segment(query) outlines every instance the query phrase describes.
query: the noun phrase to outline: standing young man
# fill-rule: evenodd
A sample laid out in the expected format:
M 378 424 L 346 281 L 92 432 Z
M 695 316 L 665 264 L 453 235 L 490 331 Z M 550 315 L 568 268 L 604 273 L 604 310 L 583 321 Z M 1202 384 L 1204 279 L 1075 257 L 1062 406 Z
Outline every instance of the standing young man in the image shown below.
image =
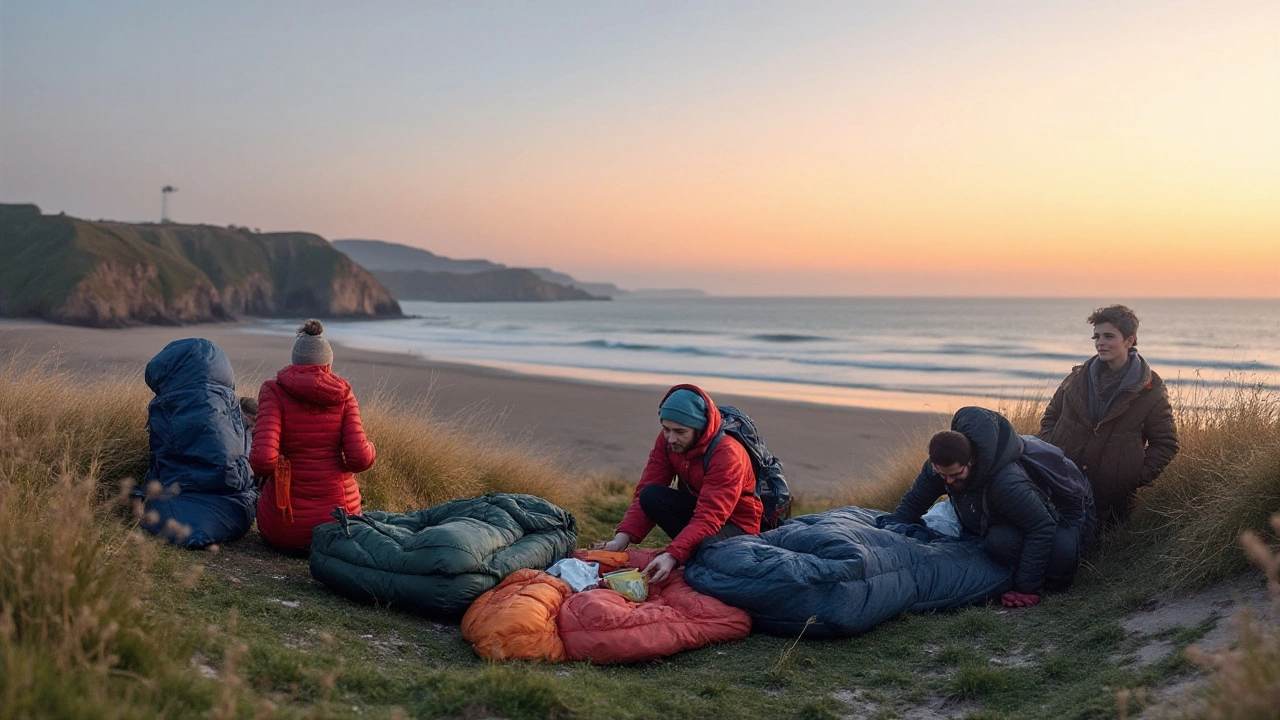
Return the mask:
M 1061 448 L 1066 456 L 1078 465 L 1092 486 L 1099 522 L 1107 526 L 1123 522 L 1131 514 L 1137 489 L 1154 481 L 1180 448 L 1168 393 L 1160 378 L 1136 350 L 1139 321 L 1135 313 L 1124 305 L 1114 305 L 1096 310 L 1086 321 L 1094 327 L 1095 356 L 1073 369 L 1054 394 L 1042 418 L 1039 437 Z
M 712 399 L 697 386 L 685 384 L 670 388 L 659 407 L 660 430 L 629 507 L 612 540 L 595 543 L 594 548 L 622 552 L 631 544 L 643 541 L 656 524 L 673 540 L 642 572 L 653 582 L 661 582 L 680 564 L 688 561 L 701 543 L 746 534 L 759 534 L 763 506 L 755 494 L 756 481 L 750 458 L 740 442 L 726 434 L 716 446 L 704 470 L 703 456 L 721 428 L 721 414 Z M 678 486 L 670 487 L 674 478 Z

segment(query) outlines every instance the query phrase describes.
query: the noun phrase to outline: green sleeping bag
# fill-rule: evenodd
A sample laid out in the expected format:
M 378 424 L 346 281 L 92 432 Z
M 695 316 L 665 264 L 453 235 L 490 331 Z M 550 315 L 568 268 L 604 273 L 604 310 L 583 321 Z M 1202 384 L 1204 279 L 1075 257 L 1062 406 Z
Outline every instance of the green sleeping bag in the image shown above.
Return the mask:
M 402 514 L 374 511 L 347 517 L 337 510 L 338 520 L 318 526 L 314 531 L 309 564 L 312 575 L 330 589 L 353 600 L 378 603 L 434 617 L 457 618 L 481 595 L 515 570 L 525 568 L 542 569 L 571 554 L 577 543 L 576 520 L 569 512 L 539 497 L 521 494 L 493 493 L 480 497 L 455 500 L 420 511 Z

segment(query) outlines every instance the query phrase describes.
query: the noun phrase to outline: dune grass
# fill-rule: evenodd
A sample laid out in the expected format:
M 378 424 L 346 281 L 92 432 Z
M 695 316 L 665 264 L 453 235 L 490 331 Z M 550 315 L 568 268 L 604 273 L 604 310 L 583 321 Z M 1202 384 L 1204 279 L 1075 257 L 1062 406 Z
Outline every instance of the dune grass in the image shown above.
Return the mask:
M 1195 387 L 1177 403 L 1185 408 L 1177 417 L 1181 450 L 1155 484 L 1141 492 L 1142 505 L 1133 522 L 1134 531 L 1161 544 L 1160 556 L 1172 581 L 1181 586 L 1193 586 L 1239 573 L 1249 565 L 1236 540 L 1247 530 L 1275 538 L 1267 524 L 1268 516 L 1280 509 L 1280 397 L 1255 383 L 1215 388 Z
M 1129 662 L 1138 644 L 1120 625 L 1123 617 L 1172 585 L 1229 576 L 1248 562 L 1234 541 L 1241 527 L 1257 534 L 1251 556 L 1278 531 L 1264 522 L 1280 496 L 1276 399 L 1257 389 L 1179 415 L 1184 450 L 1146 495 L 1133 527 L 1110 537 L 1070 592 L 1050 597 L 1034 611 L 1012 612 L 988 605 L 951 613 L 902 616 L 854 639 L 816 642 L 761 636 L 635 666 L 488 664 L 477 659 L 455 628 L 384 608 L 353 605 L 312 582 L 305 561 L 272 554 L 252 535 L 215 553 L 182 551 L 143 535 L 119 493 L 146 470 L 146 389 L 139 376 L 88 384 L 45 363 L 13 361 L 0 369 L 0 705 L 12 717 L 464 717 L 571 718 L 900 717 L 906 712 L 962 715 L 973 718 L 1031 717 L 1104 718 L 1142 708 L 1137 690 L 1188 674 L 1197 667 L 1177 652 L 1146 667 Z M 366 427 L 379 449 L 378 465 L 360 478 L 368 507 L 403 510 L 493 490 L 540 494 L 576 513 L 584 540 L 607 535 L 630 500 L 632 485 L 618 478 L 575 476 L 538 449 L 501 442 L 486 427 L 433 417 L 426 407 L 375 395 L 363 404 Z M 1274 630 L 1260 627 L 1234 656 L 1194 656 L 1215 673 L 1217 697 L 1272 698 L 1263 669 L 1277 653 Z M 923 460 L 923 442 L 904 447 L 872 487 L 829 499 L 805 498 L 807 510 L 840 503 L 892 508 Z M 1040 411 L 1035 402 L 1004 408 L 1021 432 L 1033 431 Z M 1191 645 L 1209 628 L 1200 626 L 1169 635 L 1175 650 Z M 1214 532 L 1184 526 L 1198 514 Z M 1226 493 L 1232 502 L 1207 502 Z
M 1280 552 L 1270 546 L 1251 530 L 1242 534 L 1241 543 L 1251 562 L 1263 571 L 1267 579 L 1271 600 L 1272 624 L 1263 624 L 1248 611 L 1239 613 L 1235 619 L 1239 641 L 1236 647 L 1209 653 L 1192 646 L 1187 653 L 1190 659 L 1211 672 L 1213 676 L 1207 693 L 1191 710 L 1188 716 L 1208 720 L 1263 720 L 1274 718 L 1280 706 Z M 1280 513 L 1271 516 L 1270 523 L 1273 532 L 1280 537 Z
M 177 618 L 164 596 L 150 593 L 153 581 L 172 571 L 171 562 L 160 560 L 160 548 L 131 526 L 96 481 L 102 460 L 85 451 L 84 441 L 74 441 L 69 433 L 59 458 L 57 442 L 15 434 L 7 410 L 0 418 L 0 703 L 11 717 L 152 717 L 159 706 L 136 702 L 142 695 L 156 695 L 184 682 L 186 672 L 172 661 L 182 653 Z
M 406 403 L 383 391 L 360 403 L 366 431 L 376 444 L 379 456 L 373 468 L 359 477 L 365 501 L 370 507 L 399 512 L 431 506 L 454 498 L 475 496 L 497 491 L 534 494 L 566 507 L 573 503 L 579 478 L 569 477 L 552 456 L 528 443 L 517 443 L 504 439 L 481 417 L 436 419 L 424 401 Z

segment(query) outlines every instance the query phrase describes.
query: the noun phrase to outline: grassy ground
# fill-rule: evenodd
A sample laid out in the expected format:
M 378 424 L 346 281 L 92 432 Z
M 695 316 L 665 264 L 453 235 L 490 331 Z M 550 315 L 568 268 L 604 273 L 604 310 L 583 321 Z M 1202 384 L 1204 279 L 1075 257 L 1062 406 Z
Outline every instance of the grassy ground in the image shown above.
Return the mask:
M 897 618 L 857 638 L 823 641 L 762 636 L 629 666 L 493 664 L 478 660 L 454 626 L 383 608 L 351 604 L 311 580 L 305 561 L 272 554 L 253 534 L 216 552 L 183 552 L 137 533 L 130 504 L 118 500 L 123 481 L 145 469 L 147 392 L 138 377 L 87 387 L 56 371 L 15 364 L 0 372 L 0 704 L 9 716 L 98 718 L 203 717 L 820 718 L 852 717 L 1109 718 L 1140 711 L 1144 692 L 1190 674 L 1198 668 L 1179 651 L 1209 631 L 1212 621 L 1161 631 L 1175 651 L 1148 665 L 1133 662 L 1140 646 L 1152 639 L 1127 632 L 1121 622 L 1170 587 L 1209 582 L 1238 572 L 1247 562 L 1234 541 L 1241 528 L 1259 533 L 1252 555 L 1259 561 L 1274 538 L 1264 519 L 1280 497 L 1280 429 L 1276 398 L 1257 390 L 1222 398 L 1217 410 L 1183 416 L 1184 450 L 1149 495 L 1133 527 L 1111 537 L 1069 592 L 1050 596 L 1037 608 L 1013 611 L 994 606 Z M 368 428 L 380 450 L 379 466 L 361 479 L 371 507 L 405 509 L 490 490 L 535 492 L 569 508 L 578 517 L 583 541 L 608 535 L 629 501 L 630 484 L 618 478 L 571 478 L 551 459 L 498 443 L 481 427 L 453 428 L 436 424 L 423 410 L 374 399 L 365 406 Z M 1197 658 L 1214 671 L 1220 698 L 1268 697 L 1267 676 L 1248 669 L 1267 666 L 1280 647 L 1280 637 L 1264 627 L 1247 653 Z M 830 502 L 890 506 L 919 466 L 918 448 L 906 448 L 874 489 L 849 491 Z M 1176 511 L 1183 506 L 1214 514 L 1204 529 L 1188 530 Z M 1037 412 L 1026 407 L 1005 409 L 1024 431 Z

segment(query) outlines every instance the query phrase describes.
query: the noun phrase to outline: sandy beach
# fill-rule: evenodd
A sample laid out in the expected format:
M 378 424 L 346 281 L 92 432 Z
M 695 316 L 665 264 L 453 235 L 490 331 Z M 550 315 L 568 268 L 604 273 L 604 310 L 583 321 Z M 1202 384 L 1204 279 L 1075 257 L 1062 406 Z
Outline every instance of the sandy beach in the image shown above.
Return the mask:
M 359 399 L 385 390 L 406 401 L 426 400 L 436 418 L 482 417 L 504 437 L 535 442 L 584 474 L 617 473 L 629 478 L 638 477 L 658 429 L 656 410 L 665 388 L 612 385 L 523 375 L 482 367 L 438 362 L 406 354 L 370 352 L 342 346 L 340 337 L 329 336 L 335 348 L 335 371 L 350 381 Z M 942 421 L 935 415 L 712 394 L 718 403 L 736 405 L 753 417 L 772 451 L 782 459 L 793 491 L 812 496 L 824 495 L 849 479 L 869 479 L 877 464 L 911 438 Z M 288 363 L 294 336 L 245 333 L 248 322 L 178 327 L 141 327 L 109 330 L 64 326 L 31 321 L 0 321 L 0 359 L 6 362 L 16 354 L 32 361 L 55 352 L 63 369 L 87 375 L 137 373 L 139 381 L 146 362 L 173 339 L 204 336 L 222 348 L 234 363 L 240 395 L 254 395 L 259 383 Z

